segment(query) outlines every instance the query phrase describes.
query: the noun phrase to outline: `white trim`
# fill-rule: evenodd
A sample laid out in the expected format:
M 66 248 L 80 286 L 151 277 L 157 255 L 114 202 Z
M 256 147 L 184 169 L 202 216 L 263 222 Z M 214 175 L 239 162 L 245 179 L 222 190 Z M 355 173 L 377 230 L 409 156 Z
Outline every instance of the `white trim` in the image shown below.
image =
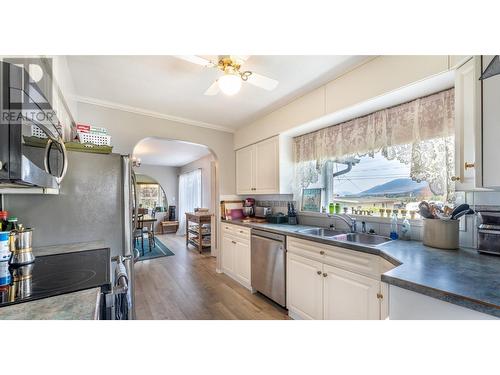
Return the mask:
M 82 103 L 90 104 L 113 109 L 119 110 L 151 117 L 168 120 L 180 123 L 226 132 L 235 133 L 236 129 L 229 128 L 221 125 L 213 124 L 195 120 L 170 115 L 145 109 L 112 102 L 90 97 L 79 96 L 77 95 L 73 97 L 75 101 Z

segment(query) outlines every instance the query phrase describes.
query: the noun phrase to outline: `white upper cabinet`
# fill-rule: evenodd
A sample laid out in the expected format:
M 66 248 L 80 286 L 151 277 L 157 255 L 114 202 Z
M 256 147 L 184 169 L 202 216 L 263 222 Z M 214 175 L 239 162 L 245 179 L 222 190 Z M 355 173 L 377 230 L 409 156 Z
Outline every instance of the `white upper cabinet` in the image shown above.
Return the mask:
M 237 194 L 283 194 L 291 192 L 292 161 L 291 140 L 290 138 L 279 136 L 274 137 L 252 145 L 243 148 L 236 151 L 236 184 Z
M 478 130 L 480 127 L 480 59 L 479 57 L 473 57 L 456 69 L 455 74 L 455 175 L 453 178 L 456 184 L 456 190 L 466 191 L 475 189 L 479 184 L 480 177 L 477 176 L 480 170 L 476 161 L 477 149 L 476 145 L 478 138 Z
M 499 156 L 500 126 L 500 74 L 481 81 L 482 89 L 482 125 L 480 134 L 481 138 L 481 151 L 482 161 L 481 165 L 482 179 L 482 187 L 487 188 L 500 189 Z M 484 71 L 494 56 L 482 56 L 482 71 Z
M 252 194 L 254 189 L 254 172 L 255 168 L 254 164 L 255 160 L 255 149 L 252 145 L 236 151 L 236 188 L 238 194 Z
M 265 194 L 270 194 L 279 192 L 279 143 L 278 136 L 261 142 L 254 145 L 255 155 L 255 190 L 260 193 Z

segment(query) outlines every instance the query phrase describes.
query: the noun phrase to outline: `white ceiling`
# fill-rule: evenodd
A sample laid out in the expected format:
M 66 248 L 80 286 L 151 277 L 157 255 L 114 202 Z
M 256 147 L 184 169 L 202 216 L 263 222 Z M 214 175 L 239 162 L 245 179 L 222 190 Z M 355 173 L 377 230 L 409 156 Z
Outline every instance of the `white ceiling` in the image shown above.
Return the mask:
M 149 137 L 142 140 L 134 147 L 133 156 L 140 158 L 141 164 L 150 165 L 157 165 L 178 167 L 183 166 L 191 162 L 211 154 L 210 150 L 205 146 L 187 142 L 160 139 L 152 137 Z
M 220 94 L 216 96 L 204 96 L 204 91 L 210 86 L 220 73 L 217 69 L 200 66 L 169 56 L 68 56 L 68 63 L 74 81 L 76 94 L 78 100 L 116 107 L 124 106 L 148 113 L 185 119 L 187 123 L 200 122 L 202 126 L 207 126 L 232 131 L 255 120 L 313 89 L 324 84 L 366 60 L 367 56 L 281 56 L 259 55 L 250 57 L 242 67 L 246 70 L 251 70 L 278 80 L 279 84 L 275 90 L 270 92 L 245 83 L 240 92 L 234 96 L 230 97 Z M 216 56 L 203 56 L 212 59 Z

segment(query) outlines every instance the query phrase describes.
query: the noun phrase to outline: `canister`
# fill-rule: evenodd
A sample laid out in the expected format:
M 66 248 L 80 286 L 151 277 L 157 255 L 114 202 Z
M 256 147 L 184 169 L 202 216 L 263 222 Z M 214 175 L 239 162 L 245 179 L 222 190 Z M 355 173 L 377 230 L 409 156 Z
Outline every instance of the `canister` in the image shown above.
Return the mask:
M 0 233 L 0 262 L 7 261 L 9 260 L 11 253 L 10 254 L 9 243 L 9 233 L 11 233 L 7 231 L 3 231 L 1 232 Z

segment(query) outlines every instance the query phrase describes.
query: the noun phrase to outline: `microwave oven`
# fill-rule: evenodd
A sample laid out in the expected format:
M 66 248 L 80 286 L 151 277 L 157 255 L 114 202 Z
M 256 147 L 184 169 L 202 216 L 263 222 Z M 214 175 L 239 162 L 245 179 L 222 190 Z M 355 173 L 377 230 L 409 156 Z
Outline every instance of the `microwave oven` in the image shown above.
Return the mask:
M 0 65 L 0 187 L 0 194 L 3 188 L 20 188 L 33 187 L 57 189 L 65 175 L 67 168 L 67 156 L 57 117 L 43 91 L 30 76 L 27 70 L 18 65 L 2 61 Z M 32 147 L 25 143 L 26 136 L 32 139 L 33 131 L 34 126 L 39 137 L 37 139 L 42 142 L 42 148 Z

